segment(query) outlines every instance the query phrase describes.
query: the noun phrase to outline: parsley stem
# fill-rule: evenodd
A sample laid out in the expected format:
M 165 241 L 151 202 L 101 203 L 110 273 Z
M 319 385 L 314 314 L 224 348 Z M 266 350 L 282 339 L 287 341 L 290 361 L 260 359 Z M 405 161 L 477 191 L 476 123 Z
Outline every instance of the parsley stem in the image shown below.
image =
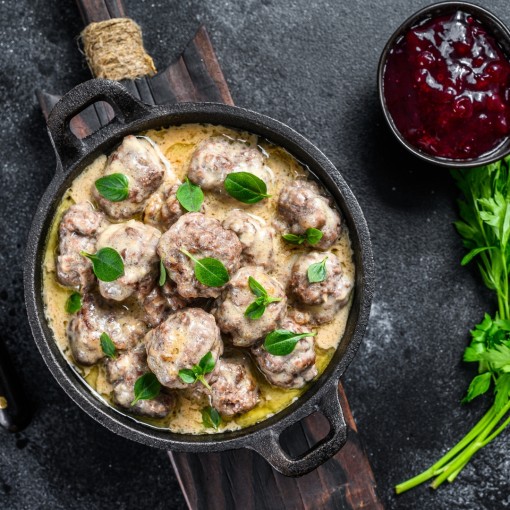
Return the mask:
M 493 405 L 487 412 L 463 438 L 439 460 L 429 468 L 418 475 L 396 486 L 395 490 L 398 495 L 432 478 L 446 470 L 448 462 L 468 446 L 491 421 L 495 413 Z

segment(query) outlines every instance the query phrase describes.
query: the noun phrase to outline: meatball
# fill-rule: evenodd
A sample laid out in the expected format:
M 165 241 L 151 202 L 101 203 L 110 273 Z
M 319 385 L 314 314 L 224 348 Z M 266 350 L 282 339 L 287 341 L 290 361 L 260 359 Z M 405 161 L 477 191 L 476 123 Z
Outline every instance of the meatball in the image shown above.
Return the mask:
M 257 147 L 248 145 L 242 142 L 222 136 L 217 136 L 206 139 L 199 143 L 192 155 L 188 175 L 189 179 L 200 186 L 203 190 L 212 191 L 222 191 L 224 181 L 228 174 L 236 172 L 249 172 L 260 178 L 268 184 L 272 179 L 271 171 L 264 163 L 264 156 Z
M 163 287 L 155 286 L 149 294 L 140 296 L 140 303 L 145 312 L 145 320 L 149 326 L 154 327 L 158 325 L 166 319 L 171 312 L 184 308 L 187 304 L 186 300 L 177 294 L 176 287 L 173 281 L 168 280 Z
M 329 199 L 321 194 L 316 183 L 311 181 L 298 180 L 281 190 L 278 202 L 278 210 L 281 216 L 286 223 L 288 228 L 287 232 L 298 235 L 303 235 L 309 227 L 321 230 L 323 237 L 313 248 L 324 250 L 330 248 L 339 238 L 341 231 L 341 220 L 338 211 L 332 207 Z
M 176 283 L 178 292 L 183 298 L 211 297 L 215 298 L 220 294 L 223 287 L 209 287 L 202 284 L 196 279 L 194 272 L 194 262 L 180 250 L 184 249 L 197 258 L 211 257 L 220 260 L 225 266 L 230 275 L 239 269 L 242 247 L 237 237 L 232 231 L 224 229 L 218 220 L 206 216 L 200 213 L 188 213 L 183 216 L 162 236 L 158 246 L 158 253 L 167 269 L 169 278 Z
M 299 309 L 309 313 L 311 324 L 323 324 L 331 321 L 339 309 L 347 304 L 353 285 L 352 280 L 344 275 L 339 259 L 332 252 L 320 252 L 314 251 L 300 256 L 293 265 L 289 285 L 289 292 L 297 301 Z M 307 272 L 310 265 L 323 261 L 326 256 L 326 280 L 314 284 L 309 282 Z
M 113 386 L 113 401 L 118 405 L 126 409 L 135 414 L 157 418 L 165 418 L 175 405 L 175 399 L 172 395 L 161 393 L 153 399 L 147 400 L 139 400 L 133 407 L 131 404 L 135 398 L 134 391 L 134 387 L 136 380 L 144 374 L 149 372 L 146 360 L 146 353 L 144 344 L 140 344 L 132 350 L 120 354 L 114 359 L 108 360 L 106 367 L 108 380 Z
M 64 214 L 59 226 L 59 252 L 57 258 L 57 279 L 62 285 L 70 287 L 88 289 L 95 281 L 90 260 L 80 255 L 81 250 L 92 254 L 95 250 L 97 235 L 109 224 L 102 213 L 94 210 L 90 203 L 80 203 L 71 206 Z
M 113 224 L 102 232 L 97 241 L 97 249 L 108 247 L 115 249 L 121 256 L 124 262 L 124 275 L 111 282 L 99 281 L 99 290 L 103 297 L 117 301 L 123 301 L 135 293 L 147 294 L 154 284 L 159 272 L 159 261 L 156 251 L 161 234 L 159 230 L 153 227 L 131 219 L 127 223 Z
M 103 332 L 108 334 L 117 349 L 122 350 L 128 349 L 134 346 L 143 338 L 147 331 L 145 323 L 133 317 L 131 313 L 123 307 L 111 305 L 90 294 L 84 296 L 81 309 L 72 317 L 67 327 L 67 334 L 72 354 L 75 360 L 82 365 L 93 365 L 104 356 L 100 343 L 100 337 Z
M 176 194 L 180 184 L 179 182 L 175 183 L 169 181 L 164 183 L 160 190 L 151 196 L 147 202 L 144 212 L 144 223 L 149 224 L 163 231 L 167 230 L 186 212 L 182 207 L 177 199 Z
M 101 196 L 94 185 L 93 190 L 93 196 L 101 208 L 113 219 L 118 220 L 130 218 L 144 209 L 147 199 L 160 187 L 166 174 L 171 172 L 169 164 L 159 150 L 146 139 L 130 135 L 124 138 L 122 144 L 109 156 L 104 172 L 105 176 L 117 173 L 123 174 L 128 178 L 129 184 L 128 188 L 129 192 L 127 199 L 117 202 L 113 202 Z
M 169 318 L 154 329 L 148 332 L 145 338 L 148 365 L 150 369 L 157 377 L 161 384 L 169 388 L 183 389 L 189 386 L 179 378 L 178 372 L 182 369 L 190 369 L 200 361 L 202 357 L 211 352 L 216 363 L 223 352 L 223 345 L 218 327 L 213 316 L 199 308 L 186 308 L 172 314 Z M 215 376 L 216 369 L 204 377 L 210 382 Z
M 222 224 L 224 228 L 231 230 L 236 233 L 241 243 L 242 247 L 241 261 L 242 265 L 258 265 L 269 271 L 273 269 L 275 262 L 274 233 L 274 229 L 266 224 L 262 218 L 235 208 L 227 215 Z
M 266 351 L 262 345 L 252 349 L 252 353 L 260 369 L 267 379 L 272 385 L 284 388 L 300 388 L 317 376 L 317 369 L 315 364 L 316 356 L 314 348 L 314 336 L 300 338 L 291 354 L 280 356 L 273 355 Z M 285 329 L 299 334 L 307 332 L 307 329 L 297 324 L 290 319 L 286 319 L 280 324 L 280 329 Z
M 264 273 L 262 269 L 254 266 L 247 266 L 239 270 L 229 282 L 215 306 L 213 313 L 222 332 L 231 334 L 233 345 L 243 347 L 250 346 L 276 328 L 278 324 L 286 315 L 287 300 L 283 286 L 274 278 Z M 263 286 L 270 297 L 278 298 L 280 301 L 270 303 L 266 307 L 264 314 L 259 319 L 251 319 L 244 315 L 247 308 L 257 297 L 250 289 L 248 280 L 250 276 Z
M 220 360 L 217 374 L 217 380 L 212 384 L 211 397 L 211 404 L 223 417 L 231 417 L 239 413 L 244 413 L 255 407 L 259 401 L 259 390 L 258 385 L 247 360 L 239 356 L 239 357 L 223 359 Z

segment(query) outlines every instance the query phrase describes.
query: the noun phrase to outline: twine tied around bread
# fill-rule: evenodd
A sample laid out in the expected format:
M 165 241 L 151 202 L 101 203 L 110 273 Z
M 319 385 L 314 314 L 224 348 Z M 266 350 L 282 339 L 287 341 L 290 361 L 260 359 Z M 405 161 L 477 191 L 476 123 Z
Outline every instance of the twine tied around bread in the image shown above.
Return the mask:
M 155 74 L 156 70 L 153 60 L 144 49 L 141 29 L 139 25 L 129 18 L 117 18 L 109 20 L 91 23 L 81 32 L 81 37 L 87 62 L 91 71 L 95 77 L 113 80 L 134 79 Z

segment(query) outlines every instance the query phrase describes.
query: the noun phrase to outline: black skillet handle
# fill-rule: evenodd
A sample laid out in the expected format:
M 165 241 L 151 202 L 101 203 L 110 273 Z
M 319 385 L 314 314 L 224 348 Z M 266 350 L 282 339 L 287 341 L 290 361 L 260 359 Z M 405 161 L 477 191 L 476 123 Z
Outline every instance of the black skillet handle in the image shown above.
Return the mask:
M 55 150 L 64 170 L 71 167 L 104 140 L 116 134 L 128 124 L 136 120 L 140 120 L 150 113 L 151 107 L 139 101 L 129 94 L 123 86 L 114 81 L 99 79 L 93 79 L 78 85 L 60 99 L 50 113 L 47 123 L 49 133 Z M 90 105 L 99 101 L 105 101 L 113 108 L 115 116 L 110 123 L 83 139 L 77 138 L 70 130 L 70 120 Z
M 11 432 L 17 432 L 23 429 L 29 421 L 29 410 L 27 402 L 21 390 L 20 382 L 17 378 L 13 371 L 12 366 L 4 346 L 0 344 L 0 425 Z
M 347 428 L 340 402 L 338 392 L 338 383 L 330 381 L 328 387 L 319 403 L 310 410 L 304 409 L 294 422 L 299 421 L 315 411 L 322 413 L 327 419 L 330 425 L 330 430 L 327 436 L 313 446 L 306 452 L 298 458 L 291 458 L 282 448 L 280 441 L 280 434 L 293 423 L 287 423 L 283 427 L 272 427 L 260 435 L 250 446 L 254 450 L 262 456 L 275 469 L 284 475 L 298 477 L 313 471 L 336 454 L 347 441 Z

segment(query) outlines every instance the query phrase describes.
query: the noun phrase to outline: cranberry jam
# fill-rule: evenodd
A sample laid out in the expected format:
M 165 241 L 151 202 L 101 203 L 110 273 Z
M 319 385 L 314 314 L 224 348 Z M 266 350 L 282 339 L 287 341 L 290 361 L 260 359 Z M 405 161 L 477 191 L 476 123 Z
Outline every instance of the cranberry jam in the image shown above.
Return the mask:
M 510 63 L 494 38 L 480 22 L 468 14 L 459 11 L 453 14 L 427 19 L 407 32 L 389 52 L 384 72 L 384 95 L 389 113 L 402 136 L 412 145 L 433 156 L 454 159 L 471 159 L 489 153 L 504 141 L 510 133 Z

